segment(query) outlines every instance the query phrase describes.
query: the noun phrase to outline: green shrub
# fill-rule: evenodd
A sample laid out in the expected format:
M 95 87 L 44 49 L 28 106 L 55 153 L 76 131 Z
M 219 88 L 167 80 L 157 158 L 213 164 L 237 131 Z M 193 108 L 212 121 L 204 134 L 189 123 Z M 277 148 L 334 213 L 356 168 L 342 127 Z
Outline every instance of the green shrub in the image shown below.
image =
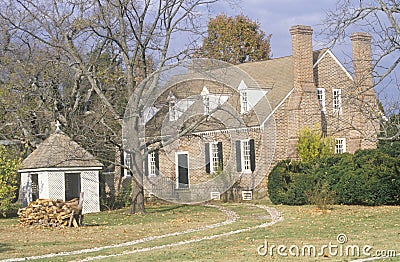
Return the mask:
M 15 202 L 17 193 L 17 170 L 21 160 L 17 157 L 5 147 L 0 145 L 0 216 L 7 216 L 13 208 L 13 203 Z
M 326 206 L 331 203 L 356 205 L 400 205 L 400 161 L 398 157 L 394 157 L 377 149 L 371 149 L 367 150 L 359 150 L 354 155 L 348 154 L 339 154 L 319 159 L 306 164 L 299 162 L 287 160 L 279 162 L 270 173 L 268 183 L 268 191 L 271 201 L 275 204 L 280 204 L 299 205 L 307 203 L 315 204 L 319 206 Z
M 268 182 L 268 190 L 271 201 L 275 204 L 302 205 L 308 203 L 306 192 L 310 191 L 315 184 L 315 176 L 308 171 L 312 170 L 308 164 L 298 162 L 289 160 L 285 160 L 278 163 L 274 168 L 269 175 Z

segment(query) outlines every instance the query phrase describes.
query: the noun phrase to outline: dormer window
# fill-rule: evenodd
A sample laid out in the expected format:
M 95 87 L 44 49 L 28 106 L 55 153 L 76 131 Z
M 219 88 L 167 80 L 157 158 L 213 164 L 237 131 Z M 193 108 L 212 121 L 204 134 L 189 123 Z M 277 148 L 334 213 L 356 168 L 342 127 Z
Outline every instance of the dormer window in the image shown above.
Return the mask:
M 210 101 L 209 96 L 205 96 L 204 98 L 203 96 L 204 111 L 204 115 L 209 115 L 210 111 Z
M 176 98 L 173 94 L 171 91 L 168 97 L 169 105 L 169 121 L 176 121 L 178 117 L 176 103 Z
M 204 111 L 204 115 L 209 115 L 210 111 L 210 97 L 208 89 L 204 86 L 202 91 L 201 94 L 203 101 Z
M 248 102 L 247 91 L 245 90 L 243 91 L 241 91 L 240 94 L 241 110 L 242 115 L 243 113 L 247 113 L 248 111 Z
M 248 88 L 246 84 L 245 84 L 243 80 L 242 80 L 239 85 L 238 89 L 240 96 L 240 100 L 241 114 L 247 113 L 249 110 L 248 92 Z

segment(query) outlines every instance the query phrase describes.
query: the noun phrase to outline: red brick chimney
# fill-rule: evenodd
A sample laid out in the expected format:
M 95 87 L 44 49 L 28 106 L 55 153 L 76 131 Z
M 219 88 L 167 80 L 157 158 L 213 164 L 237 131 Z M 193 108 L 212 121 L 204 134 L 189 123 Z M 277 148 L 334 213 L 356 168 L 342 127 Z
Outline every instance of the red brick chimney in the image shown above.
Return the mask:
M 313 69 L 313 62 L 312 39 L 312 35 L 313 29 L 309 26 L 297 25 L 290 28 L 290 33 L 292 37 L 292 52 L 294 72 L 294 80 L 295 88 L 301 88 L 297 91 L 310 91 L 315 92 Z
M 352 42 L 353 63 L 354 73 L 354 81 L 356 86 L 356 90 L 361 94 L 368 95 L 374 94 L 373 90 L 372 67 L 371 36 L 369 33 L 357 32 L 352 34 L 350 38 Z

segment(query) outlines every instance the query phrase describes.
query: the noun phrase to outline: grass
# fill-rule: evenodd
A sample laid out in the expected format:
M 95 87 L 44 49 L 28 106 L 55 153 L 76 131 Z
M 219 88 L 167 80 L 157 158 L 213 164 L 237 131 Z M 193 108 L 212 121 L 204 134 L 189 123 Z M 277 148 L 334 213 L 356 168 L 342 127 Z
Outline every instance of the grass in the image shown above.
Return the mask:
M 396 250 L 400 255 L 400 207 L 389 206 L 375 207 L 351 206 L 333 206 L 333 209 L 325 213 L 318 210 L 313 206 L 275 206 L 266 201 L 258 202 L 273 207 L 282 213 L 285 220 L 270 227 L 261 228 L 204 241 L 115 257 L 109 257 L 104 261 L 227 261 L 263 261 L 267 260 L 280 261 L 313 261 L 317 260 L 344 261 L 359 258 L 355 257 L 324 257 L 292 257 L 284 258 L 276 254 L 272 255 L 260 256 L 257 252 L 258 247 L 267 241 L 269 245 L 283 245 L 287 246 L 311 244 L 319 248 L 330 243 L 337 244 L 336 238 L 338 234 L 346 234 L 348 241 L 345 245 L 372 246 L 372 253 L 379 249 Z M 84 219 L 85 226 L 80 228 L 53 229 L 18 226 L 16 219 L 0 219 L 0 258 L 8 258 L 37 255 L 121 243 L 145 237 L 186 230 L 208 224 L 224 221 L 225 215 L 213 207 L 195 206 L 163 205 L 147 207 L 148 215 L 129 215 L 126 210 L 122 210 L 86 215 Z M 79 260 L 91 256 L 117 254 L 134 250 L 196 239 L 206 236 L 221 234 L 234 230 L 252 227 L 268 221 L 265 210 L 242 204 L 221 204 L 241 215 L 240 219 L 235 223 L 221 227 L 178 236 L 168 237 L 131 246 L 105 250 L 89 254 L 52 258 L 51 261 Z M 383 261 L 397 261 L 394 257 Z

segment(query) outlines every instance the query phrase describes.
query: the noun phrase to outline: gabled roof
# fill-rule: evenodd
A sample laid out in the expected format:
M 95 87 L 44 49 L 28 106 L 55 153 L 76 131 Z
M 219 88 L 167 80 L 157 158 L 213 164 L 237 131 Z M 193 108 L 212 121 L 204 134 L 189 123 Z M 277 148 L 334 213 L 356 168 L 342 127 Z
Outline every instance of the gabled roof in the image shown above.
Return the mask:
M 259 84 L 261 88 L 267 88 L 271 90 L 267 93 L 267 97 L 272 109 L 274 109 L 281 101 L 293 88 L 293 64 L 291 55 L 286 57 L 278 58 L 259 62 L 245 63 L 236 66 L 246 72 Z
M 22 163 L 21 170 L 31 169 L 52 168 L 71 168 L 82 167 L 86 168 L 91 167 L 103 167 L 102 163 L 94 158 L 89 152 L 84 149 L 69 137 L 60 131 L 52 134 L 37 147 Z
M 265 61 L 245 63 L 233 66 L 226 70 L 226 68 L 216 69 L 210 71 L 213 75 L 217 75 L 222 85 L 226 84 L 232 87 L 238 87 L 243 83 L 250 89 L 258 89 L 266 92 L 265 99 L 260 100 L 257 104 L 253 105 L 252 110 L 247 114 L 243 116 L 243 123 L 248 127 L 253 127 L 263 125 L 274 113 L 292 93 L 294 88 L 294 78 L 293 59 L 291 55 L 285 57 L 270 59 Z M 205 86 L 211 90 L 213 85 L 218 86 L 210 81 L 197 79 L 197 80 L 190 79 L 196 74 L 189 74 L 179 80 L 186 84 L 186 88 L 182 89 L 184 93 L 175 92 L 176 96 L 180 98 L 187 96 L 200 96 L 202 88 Z M 313 51 L 313 60 L 314 70 L 318 69 L 314 67 L 327 55 L 330 55 L 342 68 L 349 75 L 345 69 L 330 51 L 328 48 Z M 207 126 L 198 126 L 199 131 L 210 131 L 221 128 L 217 125 L 211 125 Z M 160 122 L 152 125 L 147 126 L 149 129 L 155 129 L 162 124 Z M 168 113 L 167 107 L 161 110 L 157 114 L 162 115 Z M 198 87 L 192 83 L 196 81 L 203 81 Z M 151 132 L 145 133 L 150 136 L 156 135 L 157 131 Z M 224 91 L 231 92 L 229 88 Z M 198 110 L 202 110 L 199 105 Z

